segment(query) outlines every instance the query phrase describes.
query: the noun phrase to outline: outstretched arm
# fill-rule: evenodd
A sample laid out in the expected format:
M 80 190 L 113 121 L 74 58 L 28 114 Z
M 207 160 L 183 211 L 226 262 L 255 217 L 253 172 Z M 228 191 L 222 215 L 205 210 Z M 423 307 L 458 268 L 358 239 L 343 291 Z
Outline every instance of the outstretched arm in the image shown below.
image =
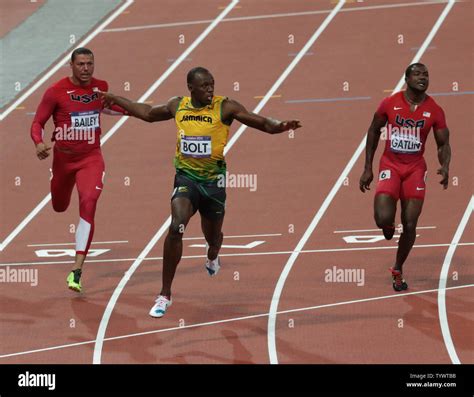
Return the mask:
M 271 134 L 281 133 L 290 130 L 294 130 L 301 127 L 301 124 L 299 120 L 290 120 L 280 121 L 269 117 L 265 117 L 251 112 L 248 112 L 246 108 L 238 102 L 232 99 L 228 99 L 223 102 L 222 115 L 223 121 L 229 124 L 235 119 L 248 126 L 265 132 Z
M 101 97 L 104 102 L 104 107 L 107 108 L 117 105 L 126 110 L 130 115 L 148 122 L 152 122 L 168 120 L 174 117 L 176 109 L 180 99 L 180 97 L 172 97 L 166 104 L 158 105 L 153 107 L 148 104 L 130 101 L 129 99 L 115 95 L 111 93 L 99 91 Z
M 386 124 L 387 120 L 386 116 L 382 116 L 377 113 L 375 113 L 371 124 L 368 130 L 366 144 L 366 153 L 364 171 L 360 179 L 359 186 L 361 191 L 370 190 L 370 185 L 373 179 L 373 173 L 372 168 L 374 155 L 376 151 L 380 137 L 381 133 L 381 128 Z
M 441 165 L 441 169 L 438 169 L 437 174 L 442 175 L 442 179 L 439 183 L 443 185 L 443 189 L 447 189 L 449 180 L 449 166 L 451 158 L 451 148 L 449 142 L 449 128 L 437 129 L 439 130 L 434 131 L 435 141 L 436 139 L 437 147 L 438 159 Z
M 128 116 L 129 114 L 126 110 L 117 105 L 113 105 L 108 108 L 104 108 L 102 109 L 102 113 L 113 116 Z

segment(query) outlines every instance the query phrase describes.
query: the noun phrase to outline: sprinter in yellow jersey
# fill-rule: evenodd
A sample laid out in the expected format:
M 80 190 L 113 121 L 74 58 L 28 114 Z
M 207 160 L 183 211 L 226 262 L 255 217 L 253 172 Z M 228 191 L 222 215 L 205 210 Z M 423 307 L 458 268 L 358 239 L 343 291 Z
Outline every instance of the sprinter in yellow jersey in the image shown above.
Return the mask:
M 182 254 L 182 241 L 184 230 L 191 217 L 199 210 L 201 217 L 201 227 L 208 245 L 207 260 L 205 266 L 210 277 L 216 275 L 221 266 L 218 255 L 223 239 L 222 226 L 224 217 L 226 196 L 225 183 L 218 183 L 225 179 L 226 169 L 224 149 L 228 139 L 230 125 L 234 119 L 246 125 L 271 134 L 276 134 L 301 127 L 299 120 L 280 121 L 249 112 L 239 103 L 226 97 L 214 95 L 214 78 L 206 68 L 197 67 L 188 71 L 187 84 L 191 97 L 173 97 L 165 104 L 152 107 L 148 104 L 133 102 L 125 98 L 103 92 L 101 94 L 106 106 L 119 105 L 133 116 L 149 122 L 169 120 L 174 118 L 177 128 L 177 142 L 174 162 L 176 173 L 171 203 L 172 220 L 164 244 L 162 289 L 149 315 L 161 318 L 171 304 L 171 285 Z

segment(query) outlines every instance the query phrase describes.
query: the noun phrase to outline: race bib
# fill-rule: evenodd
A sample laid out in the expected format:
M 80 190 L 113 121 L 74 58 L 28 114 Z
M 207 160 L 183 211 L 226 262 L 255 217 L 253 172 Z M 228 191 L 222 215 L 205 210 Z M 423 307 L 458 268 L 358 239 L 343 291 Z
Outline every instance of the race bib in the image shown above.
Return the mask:
M 379 180 L 383 180 L 390 179 L 391 177 L 391 170 L 381 170 L 379 176 Z
M 71 122 L 71 128 L 75 130 L 94 130 L 100 126 L 99 121 L 99 111 L 95 110 L 94 111 L 82 112 L 70 112 Z
M 211 156 L 212 151 L 211 136 L 191 136 L 181 135 L 180 150 L 183 155 L 188 157 L 199 158 L 207 158 Z
M 392 152 L 410 154 L 412 154 L 420 152 L 422 147 L 422 143 L 416 135 L 400 134 L 392 133 L 390 140 L 390 147 Z

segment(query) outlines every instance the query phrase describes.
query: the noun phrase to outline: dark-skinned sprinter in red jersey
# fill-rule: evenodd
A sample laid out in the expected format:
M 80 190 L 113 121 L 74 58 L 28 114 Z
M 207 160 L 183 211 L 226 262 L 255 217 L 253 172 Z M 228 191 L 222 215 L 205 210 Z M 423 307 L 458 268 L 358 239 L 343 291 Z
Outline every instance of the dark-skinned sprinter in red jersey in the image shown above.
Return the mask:
M 429 75 L 427 67 L 419 62 L 408 66 L 405 72 L 406 90 L 393 94 L 382 101 L 374 115 L 367 137 L 365 167 L 359 183 L 361 192 L 368 190 L 373 178 L 372 163 L 383 126 L 387 136 L 384 152 L 380 161 L 379 173 L 374 202 L 374 215 L 377 226 L 381 228 L 386 239 L 390 240 L 394 234 L 394 224 L 398 199 L 401 201 L 401 221 L 403 228 L 399 243 L 394 266 L 390 268 L 393 288 L 397 291 L 407 290 L 408 286 L 403 277 L 403 266 L 416 239 L 416 228 L 425 197 L 427 168 L 423 155 L 428 134 L 432 128 L 436 142 L 439 162 L 441 166 L 437 172 L 442 178 L 440 183 L 446 190 L 448 186 L 451 151 L 449 140 L 449 132 L 443 110 L 426 92 L 429 85 Z

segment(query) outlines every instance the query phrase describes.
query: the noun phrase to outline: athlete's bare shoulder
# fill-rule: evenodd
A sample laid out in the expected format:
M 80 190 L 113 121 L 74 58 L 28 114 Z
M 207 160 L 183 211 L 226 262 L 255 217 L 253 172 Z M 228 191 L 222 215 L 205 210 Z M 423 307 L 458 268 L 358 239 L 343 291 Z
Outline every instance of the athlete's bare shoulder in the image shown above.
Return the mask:
M 168 109 L 174 117 L 178 108 L 179 104 L 183 98 L 183 96 L 174 96 L 169 99 L 167 103 L 167 107 Z
M 230 107 L 230 108 L 234 107 L 238 107 L 242 106 L 239 102 L 231 98 L 224 96 L 222 102 L 223 106 Z
M 175 96 L 173 97 L 172 97 L 168 100 L 168 104 L 179 104 L 179 103 L 183 98 L 183 96 Z
M 228 97 L 224 97 L 222 104 L 222 109 L 223 115 L 228 116 L 226 117 L 232 116 L 237 112 L 244 110 L 245 110 L 245 108 L 242 104 L 235 100 Z

